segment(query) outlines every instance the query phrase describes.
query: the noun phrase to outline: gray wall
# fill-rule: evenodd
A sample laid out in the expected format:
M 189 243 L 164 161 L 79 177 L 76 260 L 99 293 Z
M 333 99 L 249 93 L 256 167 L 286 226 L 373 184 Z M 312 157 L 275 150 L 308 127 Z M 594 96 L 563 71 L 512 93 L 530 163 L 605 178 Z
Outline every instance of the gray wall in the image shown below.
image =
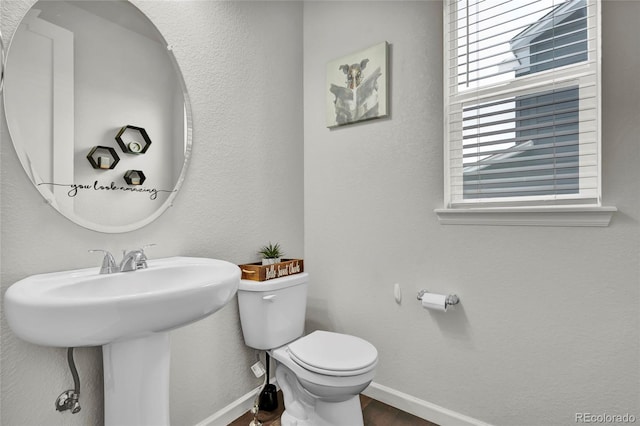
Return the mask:
M 307 2 L 304 18 L 305 256 L 312 281 L 308 319 L 310 328 L 326 328 L 362 336 L 378 347 L 380 359 L 375 382 L 483 421 L 501 425 L 554 425 L 575 424 L 575 412 L 640 414 L 639 291 L 640 191 L 639 144 L 640 85 L 636 83 L 640 54 L 640 2 L 605 2 L 603 9 L 603 39 L 605 54 L 603 69 L 603 163 L 604 205 L 616 205 L 619 210 L 608 228 L 497 227 L 440 225 L 432 209 L 443 207 L 442 88 L 442 6 L 440 2 L 371 2 Z M 332 130 L 324 128 L 325 63 L 385 40 L 391 44 L 391 118 Z M 437 293 L 458 293 L 463 304 L 445 314 L 424 311 L 416 300 L 416 292 L 423 287 Z M 399 283 L 405 295 L 401 305 L 395 304 L 392 284 Z
M 639 62 L 640 3 L 604 2 L 603 177 L 605 204 L 619 207 L 609 228 L 554 228 L 441 226 L 432 210 L 442 206 L 442 124 L 441 2 L 254 2 L 202 2 L 137 2 L 173 44 L 193 101 L 195 157 L 175 206 L 149 226 L 129 234 L 105 235 L 77 228 L 46 205 L 21 170 L 2 118 L 2 210 L 2 288 L 33 273 L 97 265 L 96 259 L 85 251 L 99 246 L 115 250 L 156 241 L 150 256 L 188 255 L 217 257 L 240 263 L 252 259 L 256 247 L 270 239 L 280 241 L 290 255 L 303 256 L 313 279 L 308 312 L 309 328 L 321 327 L 360 335 L 376 345 L 381 355 L 376 382 L 483 421 L 503 425 L 574 425 L 574 412 L 640 414 L 639 329 L 639 179 L 640 87 L 635 83 Z M 244 348 L 234 302 L 210 318 L 172 333 L 172 424 L 192 425 L 249 391 L 257 382 L 246 369 L 256 356 Z M 84 409 L 78 416 L 59 415 L 51 408 L 56 395 L 71 385 L 63 350 L 34 347 L 15 338 L 2 322 L 2 425 L 101 424 L 101 356 L 96 349 L 79 349 L 78 360 L 85 384 Z M 391 43 L 391 118 L 328 131 L 324 116 L 326 62 L 384 40 Z M 463 305 L 441 316 L 422 310 L 414 297 L 419 288 L 460 294 Z M 2 29 L 6 41 L 31 2 L 2 1 Z M 399 282 L 405 295 L 401 306 L 394 303 L 392 285 Z
M 193 159 L 182 188 L 173 206 L 151 225 L 129 234 L 109 235 L 86 230 L 68 221 L 46 204 L 22 171 L 7 131 L 3 112 L 1 122 L 2 219 L 1 230 L 2 293 L 14 282 L 31 274 L 100 265 L 100 258 L 86 250 L 101 247 L 119 254 L 121 249 L 156 243 L 147 253 L 153 258 L 180 255 L 222 258 L 238 264 L 257 260 L 257 249 L 270 240 L 280 242 L 289 256 L 303 256 L 302 29 L 302 3 L 293 2 L 228 2 L 140 1 L 135 4 L 152 19 L 174 49 L 192 100 L 194 131 Z M 260 383 L 248 369 L 255 360 L 255 352 L 243 346 L 235 298 L 229 305 L 207 319 L 172 333 L 171 404 L 173 426 L 194 425 L 238 398 Z M 102 423 L 102 358 L 97 348 L 79 348 L 76 356 L 82 380 L 82 410 L 78 415 L 58 414 L 53 408 L 56 395 L 72 386 L 64 350 L 39 347 L 20 341 L 10 331 L 2 318 L 2 424 L 14 426 L 57 425 L 98 425 Z M 19 21 L 34 1 L 1 1 L 3 40 L 8 41 Z

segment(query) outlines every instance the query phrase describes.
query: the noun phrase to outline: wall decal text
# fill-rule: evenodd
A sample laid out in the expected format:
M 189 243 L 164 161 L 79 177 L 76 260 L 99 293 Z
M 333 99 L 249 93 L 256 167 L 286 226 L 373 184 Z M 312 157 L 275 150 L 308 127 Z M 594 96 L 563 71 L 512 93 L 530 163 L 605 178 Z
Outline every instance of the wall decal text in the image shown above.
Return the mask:
M 160 192 L 174 192 L 177 190 L 164 190 L 153 188 L 147 188 L 136 186 L 120 186 L 113 182 L 107 185 L 101 184 L 97 180 L 90 184 L 79 184 L 75 183 L 69 184 L 49 183 L 43 182 L 37 185 L 47 185 L 68 187 L 71 189 L 66 193 L 70 197 L 76 197 L 81 190 L 101 191 L 120 191 L 127 192 L 148 193 L 151 200 L 155 200 Z

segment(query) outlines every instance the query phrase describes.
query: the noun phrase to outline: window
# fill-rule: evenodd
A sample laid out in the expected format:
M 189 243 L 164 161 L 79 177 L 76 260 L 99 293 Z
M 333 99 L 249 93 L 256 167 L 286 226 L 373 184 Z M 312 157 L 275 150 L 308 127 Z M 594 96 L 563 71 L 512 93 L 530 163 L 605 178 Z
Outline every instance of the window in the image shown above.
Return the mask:
M 451 209 L 505 207 L 573 206 L 578 205 L 600 206 L 601 201 L 600 188 L 599 61 L 599 0 L 445 0 L 445 180 L 446 208 Z

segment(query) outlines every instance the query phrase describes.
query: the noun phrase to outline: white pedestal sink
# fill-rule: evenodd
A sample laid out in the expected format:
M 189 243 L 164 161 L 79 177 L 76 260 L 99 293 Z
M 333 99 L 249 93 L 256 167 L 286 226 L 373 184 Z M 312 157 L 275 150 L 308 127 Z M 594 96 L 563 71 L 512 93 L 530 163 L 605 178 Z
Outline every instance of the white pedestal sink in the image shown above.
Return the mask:
M 5 314 L 9 325 L 16 335 L 25 340 L 40 345 L 62 347 L 103 346 L 105 409 L 105 426 L 169 426 L 169 368 L 170 352 L 168 331 L 205 318 L 223 307 L 236 294 L 240 278 L 240 270 L 236 265 L 220 260 L 202 258 L 174 257 L 147 261 L 149 268 L 136 271 L 99 275 L 99 268 L 92 268 L 36 275 L 24 279 L 12 285 L 5 294 Z

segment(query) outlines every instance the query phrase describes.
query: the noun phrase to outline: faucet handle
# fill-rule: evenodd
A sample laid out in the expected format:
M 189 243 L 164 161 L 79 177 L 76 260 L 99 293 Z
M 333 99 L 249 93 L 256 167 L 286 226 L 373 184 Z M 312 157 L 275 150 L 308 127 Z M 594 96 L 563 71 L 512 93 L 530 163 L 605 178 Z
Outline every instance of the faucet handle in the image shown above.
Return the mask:
M 138 268 L 139 269 L 147 268 L 147 261 L 148 259 L 146 254 L 145 251 L 146 248 L 156 246 L 155 242 L 150 244 L 144 245 L 140 248 L 141 259 L 140 257 Z
M 151 243 L 149 244 L 143 245 L 140 250 L 141 250 L 143 253 L 146 248 L 152 247 L 158 245 L 155 243 Z
M 92 249 L 87 251 L 91 253 L 100 252 L 104 253 L 104 257 L 100 271 L 100 274 L 108 274 L 119 271 L 119 269 L 112 254 L 109 251 L 101 249 Z
M 127 256 L 127 254 L 135 252 L 139 252 L 146 255 L 144 252 L 145 249 L 149 247 L 156 246 L 155 242 L 150 244 L 147 244 L 142 246 L 141 248 L 129 251 L 126 249 L 124 249 L 122 250 L 123 258 Z

